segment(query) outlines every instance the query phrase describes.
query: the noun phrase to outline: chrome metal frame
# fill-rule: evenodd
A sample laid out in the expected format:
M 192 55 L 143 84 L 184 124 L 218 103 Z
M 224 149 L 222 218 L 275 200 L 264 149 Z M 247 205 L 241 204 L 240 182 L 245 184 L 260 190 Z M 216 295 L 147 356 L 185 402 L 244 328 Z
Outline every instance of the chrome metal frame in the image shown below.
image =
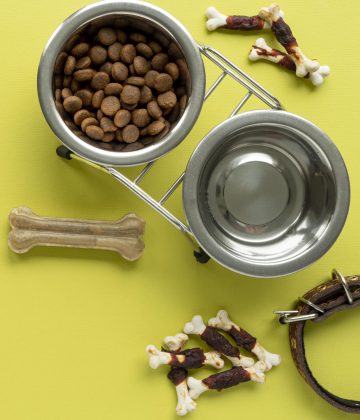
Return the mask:
M 214 82 L 205 94 L 204 100 L 205 102 L 225 78 L 226 76 L 230 76 L 243 87 L 247 89 L 247 92 L 231 113 L 229 118 L 237 114 L 249 99 L 253 96 L 258 98 L 272 109 L 279 110 L 283 109 L 279 100 L 219 52 L 211 47 L 203 45 L 198 45 L 200 53 L 220 68 L 222 72 Z M 197 242 L 189 226 L 181 221 L 164 207 L 164 204 L 182 183 L 185 172 L 181 174 L 163 195 L 160 200 L 156 200 L 139 186 L 140 182 L 148 173 L 154 165 L 154 161 L 147 163 L 137 177 L 133 181 L 113 167 L 97 164 L 89 161 L 69 151 L 69 156 L 109 174 L 140 198 L 165 218 L 169 222 L 187 236 L 197 246 Z

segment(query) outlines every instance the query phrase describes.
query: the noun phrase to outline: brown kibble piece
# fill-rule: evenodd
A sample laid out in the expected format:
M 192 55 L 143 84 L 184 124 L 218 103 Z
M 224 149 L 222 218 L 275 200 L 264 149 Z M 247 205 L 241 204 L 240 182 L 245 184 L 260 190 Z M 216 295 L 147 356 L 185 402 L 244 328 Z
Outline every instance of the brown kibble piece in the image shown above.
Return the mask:
M 123 102 L 121 102 L 121 106 L 123 109 L 131 111 L 137 108 L 138 104 L 137 103 L 130 105 L 131 104 L 127 104 Z
M 114 124 L 118 127 L 121 128 L 125 126 L 130 122 L 131 118 L 131 114 L 128 110 L 122 109 L 115 114 L 114 120 Z
M 159 134 L 165 127 L 165 123 L 161 121 L 153 121 L 147 128 L 147 134 L 151 135 L 152 136 Z
M 135 32 L 134 32 L 130 34 L 129 37 L 130 40 L 135 43 L 146 43 L 147 39 L 146 38 L 143 34 Z
M 92 98 L 92 106 L 95 108 L 100 108 L 101 106 L 101 104 L 105 96 L 105 94 L 103 90 L 98 90 L 100 91 L 95 92 Z
M 115 133 L 115 137 L 117 141 L 122 142 L 123 142 L 122 134 L 122 130 L 118 129 Z
M 131 64 L 133 61 L 136 55 L 136 50 L 133 44 L 127 44 L 125 45 L 124 45 L 120 53 L 120 57 L 123 62 L 127 64 Z
M 120 102 L 118 98 L 114 96 L 108 96 L 103 99 L 103 100 L 101 104 L 101 109 L 104 114 L 108 116 L 114 116 L 116 113 L 120 108 Z
M 63 72 L 64 66 L 68 56 L 66 52 L 61 52 L 57 57 L 56 62 L 55 60 L 54 73 L 56 74 L 60 74 Z
M 139 86 L 141 87 L 145 85 L 145 81 L 144 78 L 135 76 L 130 76 L 126 81 L 127 84 L 130 84 L 135 86 Z
M 177 101 L 177 98 L 173 91 L 168 91 L 166 92 L 161 94 L 157 97 L 157 101 L 160 107 L 164 109 L 173 108 L 175 105 Z
M 65 99 L 68 97 L 72 96 L 73 94 L 71 90 L 72 89 L 67 88 L 63 88 L 61 91 L 61 96 L 64 100 Z
M 58 87 L 55 91 L 55 100 L 57 101 L 61 101 L 62 97 L 62 90 L 59 88 Z
M 110 77 L 107 73 L 103 72 L 97 72 L 92 79 L 91 84 L 92 88 L 95 90 L 100 90 L 104 89 L 107 84 L 110 83 Z
M 66 116 L 64 108 L 61 102 L 57 101 L 55 101 L 55 105 L 57 110 L 62 117 L 63 118 Z
M 175 61 L 177 65 L 179 70 L 179 79 L 182 83 L 186 83 L 189 79 L 190 78 L 189 73 L 188 67 L 184 59 L 179 59 Z
M 125 103 L 131 105 L 136 104 L 139 102 L 140 98 L 140 91 L 138 87 L 130 85 L 125 85 L 121 93 L 121 100 Z
M 135 125 L 131 124 L 123 128 L 122 133 L 123 141 L 127 143 L 132 143 L 137 141 L 139 137 L 139 129 Z
M 104 48 L 100 46 L 95 46 L 90 49 L 89 55 L 91 59 L 91 61 L 95 64 L 104 64 L 107 59 L 107 50 Z
M 168 63 L 167 65 L 166 63 L 165 69 L 164 67 L 165 72 L 169 74 L 174 81 L 178 80 L 179 76 L 179 70 L 178 66 L 174 63 Z
M 72 76 L 64 76 L 63 81 L 63 87 L 66 88 L 70 88 L 71 84 L 73 79 Z
M 108 54 L 109 58 L 113 61 L 119 61 L 120 59 L 120 52 L 122 48 L 122 44 L 118 42 L 116 42 L 108 47 Z
M 171 112 L 167 118 L 170 123 L 174 123 L 178 118 L 180 114 L 180 106 L 178 101 L 172 109 Z
M 104 65 L 103 63 L 99 69 L 100 72 L 104 72 L 108 74 L 110 77 L 112 74 L 112 70 L 113 64 L 109 62 L 105 62 Z
M 152 99 L 153 95 L 151 90 L 148 86 L 144 85 L 140 90 L 141 94 L 140 98 L 139 103 L 143 105 L 147 104 Z
M 122 44 L 125 44 L 127 41 L 127 36 L 124 31 L 120 30 L 116 30 L 117 40 L 118 41 Z
M 80 88 L 80 84 L 74 77 L 71 83 L 70 88 L 72 92 L 77 92 Z
M 153 54 L 157 54 L 161 52 L 162 50 L 162 48 L 160 44 L 154 41 L 150 41 L 148 44 L 148 45 L 152 50 L 155 53 Z
M 158 101 L 153 100 L 147 104 L 147 110 L 149 114 L 152 118 L 157 119 L 161 117 L 162 115 L 162 111 L 157 102 Z
M 151 65 L 152 69 L 157 71 L 161 72 L 164 70 L 165 66 L 169 61 L 169 58 L 167 54 L 163 53 L 158 53 L 153 57 L 151 61 Z
M 78 70 L 73 74 L 76 80 L 80 82 L 89 81 L 91 80 L 96 73 L 96 71 L 88 68 L 89 69 L 79 70 Z
M 153 56 L 153 52 L 152 50 L 147 44 L 143 43 L 138 43 L 136 46 L 137 53 L 142 56 L 149 59 L 150 58 Z
M 113 132 L 109 132 L 105 133 L 103 138 L 102 139 L 103 142 L 110 142 L 114 140 L 115 138 L 115 133 Z
M 119 83 L 108 83 L 104 90 L 105 95 L 109 96 L 111 95 L 115 96 L 119 96 L 123 88 L 123 86 Z
M 91 63 L 91 60 L 89 56 L 87 56 L 80 58 L 77 62 L 76 60 L 75 69 L 78 70 L 82 70 L 87 68 L 90 67 Z
M 99 141 L 103 139 L 104 135 L 104 134 L 103 130 L 99 127 L 95 125 L 90 125 L 86 127 L 85 131 L 88 137 L 94 140 L 95 140 Z
M 117 35 L 114 29 L 107 27 L 103 28 L 101 28 L 98 33 L 98 38 L 100 42 L 104 45 L 108 46 L 114 43 L 117 39 Z
M 71 51 L 71 55 L 72 55 L 77 58 L 79 58 L 85 56 L 89 51 L 89 44 L 83 42 L 74 46 Z
M 96 119 L 97 117 L 98 121 L 102 121 L 101 120 L 104 116 L 103 111 L 102 113 L 101 109 L 98 109 L 98 110 L 96 114 Z
M 63 86 L 63 76 L 59 74 L 56 74 L 54 78 L 54 82 L 55 88 L 59 88 L 60 90 Z
M 161 73 L 155 78 L 154 82 L 154 86 L 157 91 L 162 93 L 167 91 L 171 89 L 173 85 L 173 80 L 171 76 L 169 74 L 165 73 Z
M 107 117 L 103 117 L 100 122 L 100 127 L 103 129 L 104 133 L 111 132 L 115 132 L 117 129 L 118 128 L 114 125 L 113 120 Z
M 185 94 L 181 96 L 179 101 L 180 107 L 180 112 L 183 113 L 186 107 L 188 98 L 186 94 Z
M 72 56 L 68 56 L 64 66 L 64 74 L 66 75 L 70 75 L 74 72 L 76 63 L 76 61 L 75 57 Z
M 73 118 L 76 125 L 80 126 L 83 121 L 87 118 L 90 117 L 90 113 L 88 110 L 82 109 L 75 113 Z
M 87 107 L 91 105 L 93 93 L 88 89 L 79 89 L 75 94 L 75 96 L 79 97 L 82 100 L 83 106 Z
M 173 41 L 168 47 L 168 51 L 167 52 L 170 58 L 174 60 L 181 58 L 183 56 L 180 49 L 177 44 L 176 45 Z
M 124 64 L 120 62 L 117 62 L 113 64 L 112 69 L 112 76 L 114 79 L 115 80 L 120 82 L 126 80 L 128 76 L 128 69 Z
M 76 96 L 70 96 L 66 98 L 65 97 L 63 104 L 64 107 L 67 112 L 74 113 L 82 108 L 82 103 L 81 99 Z
M 99 125 L 99 121 L 93 117 L 87 117 L 89 118 L 85 118 L 81 123 L 81 128 L 85 133 L 86 128 L 91 125 Z
M 151 70 L 147 72 L 144 77 L 146 85 L 150 88 L 154 88 L 154 83 L 156 78 L 159 74 L 160 73 L 154 70 Z
M 146 109 L 137 109 L 133 111 L 131 115 L 132 117 L 132 121 L 137 127 L 142 128 L 148 125 L 151 121 L 151 119 Z
M 133 61 L 133 63 L 135 71 L 138 75 L 143 75 L 147 73 L 151 68 L 150 64 L 144 57 L 140 56 L 136 56 Z

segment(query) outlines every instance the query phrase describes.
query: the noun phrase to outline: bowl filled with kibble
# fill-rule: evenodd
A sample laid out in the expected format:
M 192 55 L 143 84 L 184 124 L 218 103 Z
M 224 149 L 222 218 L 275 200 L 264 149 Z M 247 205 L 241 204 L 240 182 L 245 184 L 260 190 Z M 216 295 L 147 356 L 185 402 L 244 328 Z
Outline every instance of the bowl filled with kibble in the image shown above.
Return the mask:
M 64 21 L 48 41 L 40 61 L 38 75 L 38 94 L 42 110 L 50 127 L 66 147 L 84 158 L 104 165 L 125 166 L 137 165 L 156 160 L 177 146 L 191 130 L 201 110 L 205 89 L 205 72 L 198 47 L 184 26 L 164 10 L 145 2 L 133 1 L 103 1 L 83 8 Z

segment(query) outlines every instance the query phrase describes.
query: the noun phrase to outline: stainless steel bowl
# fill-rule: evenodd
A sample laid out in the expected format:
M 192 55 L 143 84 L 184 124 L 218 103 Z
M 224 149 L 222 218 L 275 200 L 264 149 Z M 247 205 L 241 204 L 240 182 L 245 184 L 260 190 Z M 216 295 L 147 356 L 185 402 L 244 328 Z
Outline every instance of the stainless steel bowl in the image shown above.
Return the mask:
M 189 33 L 183 25 L 172 16 L 160 8 L 144 2 L 138 1 L 125 0 L 123 1 L 102 1 L 85 7 L 72 15 L 60 25 L 51 37 L 45 48 L 39 65 L 38 76 L 38 94 L 42 110 L 49 125 L 63 144 L 74 152 L 87 159 L 104 165 L 121 166 L 127 166 L 136 165 L 155 160 L 168 152 L 179 144 L 185 137 L 194 125 L 201 110 L 205 89 L 205 75 L 203 63 L 197 46 Z M 66 114 L 60 114 L 55 106 L 54 91 L 54 67 L 56 59 L 60 52 L 69 50 L 76 35 L 108 24 L 114 24 L 121 28 L 125 27 L 151 34 L 163 47 L 171 44 L 178 57 L 185 59 L 189 71 L 186 86 L 188 97 L 188 103 L 183 113 L 171 127 L 169 132 L 155 143 L 141 150 L 125 153 L 116 150 L 116 146 L 93 141 L 76 128 Z
M 298 116 L 282 111 L 250 111 L 232 118 L 215 127 L 202 141 L 195 150 L 187 166 L 183 188 L 183 204 L 190 228 L 201 246 L 211 257 L 227 268 L 243 274 L 259 277 L 272 277 L 286 275 L 304 268 L 322 256 L 333 244 L 342 230 L 348 213 L 350 194 L 348 174 L 340 153 L 326 134 L 310 122 Z

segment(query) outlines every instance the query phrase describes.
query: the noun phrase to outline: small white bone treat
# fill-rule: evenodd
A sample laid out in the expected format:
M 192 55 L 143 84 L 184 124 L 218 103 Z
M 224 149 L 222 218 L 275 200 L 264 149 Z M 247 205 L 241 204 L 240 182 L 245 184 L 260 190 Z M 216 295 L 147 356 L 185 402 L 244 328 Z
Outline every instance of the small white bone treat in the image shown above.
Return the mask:
M 291 71 L 296 72 L 296 66 L 291 56 L 287 54 L 276 49 L 270 47 L 263 38 L 258 38 L 255 44 L 250 51 L 249 56 L 250 61 L 256 61 L 262 59 L 268 60 L 281 66 Z M 320 66 L 318 70 L 314 72 L 308 72 L 304 77 L 309 79 L 314 86 L 319 86 L 323 83 L 325 78 L 330 74 L 330 70 L 329 66 Z
M 207 18 L 206 26 L 209 31 L 213 31 L 219 28 L 231 29 L 232 30 L 248 31 L 255 30 L 268 29 L 272 26 L 258 15 L 253 16 L 235 15 L 225 15 L 219 12 L 215 7 L 211 6 L 206 10 L 205 14 Z M 284 15 L 282 11 L 280 11 L 282 18 Z
M 205 341 L 209 346 L 213 348 L 218 352 L 222 354 L 229 359 L 234 366 L 249 367 L 254 364 L 254 360 L 248 357 L 242 356 L 239 349 L 231 344 L 229 341 L 214 328 L 210 326 L 206 326 L 201 316 L 197 315 L 193 317 L 191 322 L 186 323 L 183 330 L 185 334 L 190 334 L 199 335 L 201 339 Z
M 274 366 L 278 366 L 281 362 L 281 356 L 269 352 L 257 341 L 258 340 L 246 331 L 241 328 L 230 319 L 228 314 L 226 310 L 220 310 L 216 317 L 212 318 L 208 321 L 208 325 L 222 330 L 227 332 L 234 340 L 238 346 L 242 347 L 248 351 L 250 351 L 257 356 L 258 359 L 264 363 L 266 367 L 266 371 L 270 370 Z
M 186 369 L 176 367 L 172 367 L 167 376 L 168 376 L 169 380 L 175 385 L 177 396 L 178 403 L 177 401 L 176 411 L 177 415 L 182 416 L 186 415 L 187 413 L 195 410 L 197 405 L 195 401 L 191 398 L 188 391 L 187 380 L 188 373 Z M 170 351 L 181 351 L 185 346 L 188 340 L 188 335 L 180 333 L 173 336 L 168 336 L 164 339 L 164 343 Z
M 260 9 L 259 16 L 267 22 L 268 22 L 278 41 L 286 50 L 293 60 L 296 66 L 296 75 L 299 77 L 305 77 L 307 73 L 317 71 L 320 66 L 316 60 L 312 60 L 306 57 L 301 50 L 288 24 L 287 25 L 281 16 L 279 5 L 273 4 L 269 7 Z
M 260 383 L 264 383 L 265 379 L 264 368 L 264 362 L 259 361 L 249 368 L 235 367 L 229 370 L 212 375 L 204 379 L 200 380 L 193 377 L 189 377 L 188 380 L 189 394 L 192 399 L 197 399 L 202 393 L 211 389 L 216 390 L 220 390 L 235 386 L 243 382 L 252 381 Z
M 224 365 L 224 361 L 221 359 L 221 355 L 217 352 L 213 351 L 209 352 L 205 352 L 199 348 L 195 348 L 178 351 L 162 351 L 152 345 L 149 345 L 146 350 L 149 357 L 149 364 L 151 368 L 156 369 L 161 365 L 168 365 L 176 367 L 182 367 L 186 369 L 194 369 L 199 368 L 205 365 L 210 365 L 220 370 Z

